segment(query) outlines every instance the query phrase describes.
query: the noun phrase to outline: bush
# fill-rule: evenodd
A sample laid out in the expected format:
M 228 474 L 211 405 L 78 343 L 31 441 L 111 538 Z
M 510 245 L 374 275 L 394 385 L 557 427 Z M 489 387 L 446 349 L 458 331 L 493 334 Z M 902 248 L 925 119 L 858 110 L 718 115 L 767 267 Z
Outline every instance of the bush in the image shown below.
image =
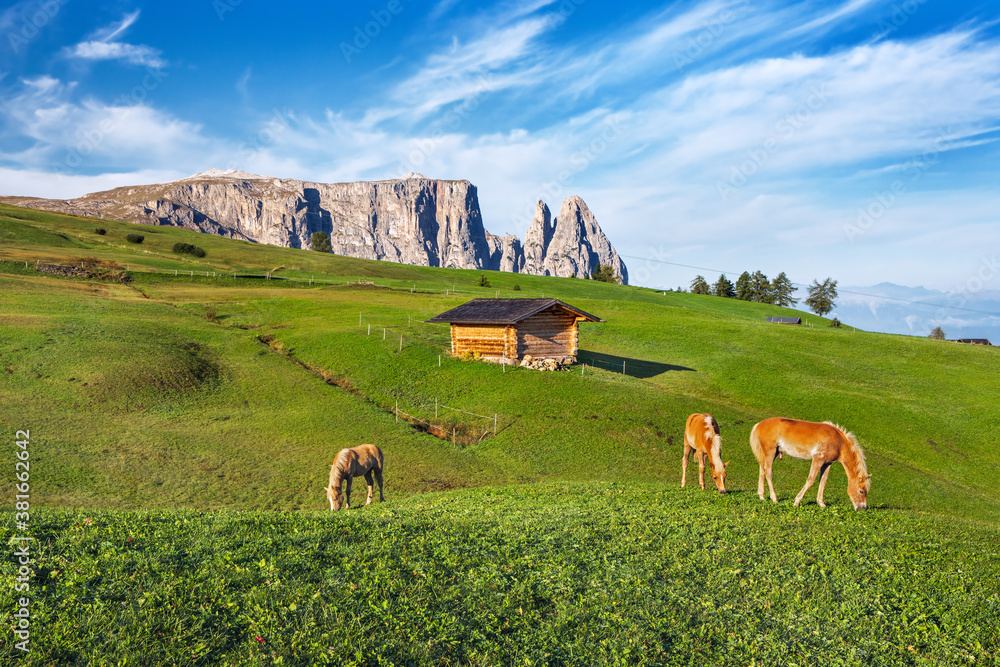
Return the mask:
M 106 229 L 102 228 L 95 228 L 95 233 L 99 235 L 106 235 Z
M 321 231 L 312 233 L 310 240 L 310 246 L 312 250 L 322 252 L 328 253 L 332 251 L 332 248 L 329 236 L 324 232 Z
M 486 275 L 481 273 L 478 284 L 481 287 L 492 287 Z
M 189 254 L 200 258 L 206 256 L 206 250 L 188 243 L 179 242 L 174 244 L 173 248 L 173 252 L 180 254 Z
M 610 265 L 606 265 L 598 264 L 591 276 L 593 280 L 615 284 L 619 284 L 621 281 L 620 277 L 616 275 L 614 268 Z
M 513 287 L 513 291 L 521 291 L 521 287 L 520 287 L 519 283 L 515 283 Z
M 829 326 L 835 328 L 840 328 L 842 323 L 840 322 L 838 318 L 834 317 L 830 323 Z
M 126 235 L 126 240 L 131 243 L 140 244 L 144 241 L 144 236 L 139 234 L 131 233 Z

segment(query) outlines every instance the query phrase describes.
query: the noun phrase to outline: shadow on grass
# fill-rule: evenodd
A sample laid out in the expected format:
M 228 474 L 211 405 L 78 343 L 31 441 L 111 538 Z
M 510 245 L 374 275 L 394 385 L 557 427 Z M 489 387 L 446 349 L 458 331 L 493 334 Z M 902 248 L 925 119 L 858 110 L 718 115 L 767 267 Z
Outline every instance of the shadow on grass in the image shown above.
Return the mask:
M 629 376 L 641 379 L 647 379 L 671 371 L 689 371 L 693 372 L 697 369 L 681 366 L 600 353 L 580 349 L 577 356 L 578 363 L 585 363 L 592 366 L 613 372 L 623 373 Z

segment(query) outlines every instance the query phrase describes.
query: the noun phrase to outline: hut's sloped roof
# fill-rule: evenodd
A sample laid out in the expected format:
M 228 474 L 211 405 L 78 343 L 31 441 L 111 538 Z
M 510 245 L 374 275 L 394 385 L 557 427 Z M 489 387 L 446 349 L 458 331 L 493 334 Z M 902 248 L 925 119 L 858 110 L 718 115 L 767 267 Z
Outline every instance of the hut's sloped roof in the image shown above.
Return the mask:
M 472 300 L 426 321 L 432 323 L 512 325 L 553 306 L 557 306 L 571 312 L 580 318 L 595 322 L 603 322 L 604 320 L 569 305 L 557 299 L 547 298 L 495 299 L 481 298 Z

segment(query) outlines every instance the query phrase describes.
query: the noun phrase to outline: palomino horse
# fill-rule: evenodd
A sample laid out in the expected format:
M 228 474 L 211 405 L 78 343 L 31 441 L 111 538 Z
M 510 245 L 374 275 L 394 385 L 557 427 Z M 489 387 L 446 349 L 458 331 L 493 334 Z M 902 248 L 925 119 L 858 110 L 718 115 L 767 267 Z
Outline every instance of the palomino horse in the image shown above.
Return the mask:
M 383 489 L 383 453 L 378 447 L 372 444 L 363 444 L 357 447 L 340 451 L 331 467 L 329 485 L 326 489 L 332 511 L 339 510 L 344 499 L 344 495 L 341 490 L 342 483 L 346 478 L 346 507 L 350 509 L 350 499 L 353 477 L 364 475 L 368 488 L 366 507 L 373 501 L 373 475 L 378 484 L 380 495 L 380 502 L 384 502 Z
M 782 452 L 801 459 L 811 459 L 812 464 L 805 484 L 795 499 L 794 505 L 798 506 L 817 475 L 821 475 L 816 499 L 819 507 L 826 507 L 823 498 L 826 483 L 832 463 L 839 461 L 845 469 L 848 479 L 848 494 L 855 510 L 864 510 L 867 506 L 867 496 L 870 486 L 870 476 L 867 472 L 864 456 L 857 439 L 853 434 L 830 422 L 819 423 L 777 417 L 764 420 L 756 424 L 751 431 L 750 444 L 759 463 L 758 495 L 764 501 L 764 483 L 766 478 L 772 502 L 778 503 L 772 480 L 772 467 L 775 458 Z
M 687 420 L 684 438 L 684 453 L 682 459 L 682 488 L 686 486 L 686 473 L 690 453 L 694 450 L 699 466 L 699 480 L 701 489 L 705 490 L 705 459 L 709 458 L 712 470 L 712 477 L 720 493 L 726 493 L 725 484 L 725 468 L 729 463 L 722 463 L 721 452 L 721 437 L 719 427 L 713 416 L 709 414 L 696 413 L 690 415 Z

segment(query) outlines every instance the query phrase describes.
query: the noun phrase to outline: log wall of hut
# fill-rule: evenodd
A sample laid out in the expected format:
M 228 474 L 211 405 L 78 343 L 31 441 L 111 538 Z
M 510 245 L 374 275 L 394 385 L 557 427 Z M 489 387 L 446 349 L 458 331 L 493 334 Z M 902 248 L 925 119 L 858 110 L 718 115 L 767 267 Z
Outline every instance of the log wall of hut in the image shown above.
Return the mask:
M 451 328 L 452 348 L 452 355 L 458 357 L 464 354 L 477 352 L 484 357 L 497 358 L 510 358 L 514 356 L 517 337 L 513 326 L 501 325 L 466 325 L 452 324 Z
M 575 315 L 560 309 L 553 308 L 534 315 L 520 322 L 517 331 L 517 357 L 521 358 L 527 354 L 537 357 L 577 356 L 578 350 L 578 329 Z

